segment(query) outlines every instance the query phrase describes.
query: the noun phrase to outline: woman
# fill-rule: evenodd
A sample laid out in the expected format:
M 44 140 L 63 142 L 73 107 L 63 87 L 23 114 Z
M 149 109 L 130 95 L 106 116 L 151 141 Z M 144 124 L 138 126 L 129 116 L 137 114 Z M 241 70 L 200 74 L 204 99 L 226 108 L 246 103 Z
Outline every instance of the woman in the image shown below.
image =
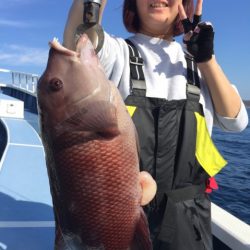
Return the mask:
M 226 163 L 215 148 L 210 139 L 214 123 L 226 131 L 242 131 L 247 125 L 248 119 L 245 107 L 237 91 L 231 84 L 221 69 L 216 60 L 213 49 L 213 26 L 208 23 L 199 23 L 202 10 L 202 0 L 198 0 L 193 20 L 193 0 L 124 0 L 123 18 L 125 26 L 129 32 L 134 33 L 127 43 L 124 39 L 113 37 L 105 32 L 103 45 L 98 55 L 108 77 L 117 85 L 137 128 L 140 142 L 141 170 L 146 170 L 155 178 L 158 188 L 157 194 L 152 202 L 144 208 L 148 218 L 154 249 L 212 249 L 210 201 L 206 190 L 210 189 L 209 183 L 210 177 L 215 175 Z M 64 38 L 64 45 L 72 50 L 75 46 L 74 35 L 77 26 L 81 23 L 83 10 L 82 0 L 74 0 L 65 29 Z M 184 42 L 188 53 L 174 40 L 175 36 L 182 34 L 185 29 Z M 103 1 L 101 13 L 106 2 Z

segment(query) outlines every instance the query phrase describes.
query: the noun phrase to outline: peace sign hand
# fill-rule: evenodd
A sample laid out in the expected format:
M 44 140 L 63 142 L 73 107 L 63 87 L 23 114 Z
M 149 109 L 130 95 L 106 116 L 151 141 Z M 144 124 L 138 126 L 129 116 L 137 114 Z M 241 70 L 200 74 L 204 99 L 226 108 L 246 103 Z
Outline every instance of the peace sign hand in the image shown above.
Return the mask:
M 179 5 L 179 13 L 182 23 L 184 30 L 184 36 L 183 41 L 186 46 L 187 50 L 194 58 L 197 63 L 205 62 L 211 59 L 214 52 L 214 33 L 212 24 L 208 22 L 201 22 L 202 6 L 202 0 L 197 0 L 197 3 L 194 16 L 192 22 L 188 19 L 186 13 L 182 4 Z

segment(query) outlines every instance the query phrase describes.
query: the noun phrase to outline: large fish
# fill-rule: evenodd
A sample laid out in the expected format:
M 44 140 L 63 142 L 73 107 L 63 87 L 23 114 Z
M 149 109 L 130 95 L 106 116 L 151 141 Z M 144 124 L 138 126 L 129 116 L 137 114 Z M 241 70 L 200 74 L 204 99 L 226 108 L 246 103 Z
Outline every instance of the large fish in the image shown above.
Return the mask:
M 135 128 L 116 87 L 108 81 L 91 44 L 87 36 L 83 35 L 78 42 L 76 52 L 67 49 L 54 39 L 50 44 L 51 47 L 47 66 L 38 83 L 37 91 L 41 130 L 41 135 L 45 150 L 47 166 L 56 222 L 56 230 L 55 249 L 90 249 L 123 250 L 131 249 L 146 250 L 151 249 L 151 244 L 147 222 L 141 206 L 143 195 L 141 183 L 146 182 L 150 183 L 152 179 L 144 173 L 139 173 L 139 168 Z

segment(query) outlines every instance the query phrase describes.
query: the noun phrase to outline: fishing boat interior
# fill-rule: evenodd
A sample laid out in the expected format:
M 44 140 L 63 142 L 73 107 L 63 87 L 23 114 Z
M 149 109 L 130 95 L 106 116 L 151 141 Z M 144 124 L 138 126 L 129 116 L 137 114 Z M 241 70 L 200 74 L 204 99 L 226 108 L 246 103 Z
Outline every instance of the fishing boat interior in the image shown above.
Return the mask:
M 39 134 L 39 126 L 36 95 L 36 85 L 40 76 L 32 74 L 12 71 L 4 69 L 0 69 L 0 250 L 50 250 L 54 249 L 54 232 L 55 228 L 52 199 L 50 194 L 49 183 L 46 166 L 44 149 Z M 215 204 L 212 204 L 212 229 L 214 237 L 214 249 L 233 249 L 237 250 L 250 249 L 250 226 Z

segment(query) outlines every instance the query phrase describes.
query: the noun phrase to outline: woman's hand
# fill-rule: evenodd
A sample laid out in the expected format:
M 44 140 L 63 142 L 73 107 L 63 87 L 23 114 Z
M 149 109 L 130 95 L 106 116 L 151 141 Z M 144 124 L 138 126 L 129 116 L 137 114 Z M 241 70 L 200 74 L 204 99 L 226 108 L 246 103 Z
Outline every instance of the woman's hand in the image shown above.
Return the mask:
M 215 57 L 213 48 L 214 36 L 213 28 L 211 24 L 206 22 L 201 24 L 202 6 L 203 0 L 197 0 L 197 3 L 193 20 L 193 22 L 187 19 L 187 16 L 184 9 L 182 5 L 179 5 L 179 14 L 182 21 L 183 26 L 184 30 L 184 38 L 183 40 L 186 45 L 188 52 L 193 55 L 199 69 L 209 89 L 213 102 L 216 113 L 222 116 L 227 117 L 233 118 L 237 117 L 241 107 L 241 101 L 240 97 L 233 87 L 217 62 Z
M 211 23 L 207 22 L 201 22 L 202 9 L 202 5 L 203 1 L 202 0 L 198 0 L 194 16 L 192 22 L 188 19 L 182 4 L 179 7 L 179 14 L 182 21 L 183 26 L 184 30 L 184 37 L 183 41 L 186 46 L 187 51 L 192 55 L 197 63 L 205 62 L 211 59 L 214 52 L 214 32 Z
M 83 13 L 84 7 L 83 0 L 73 0 L 73 2 L 68 14 L 68 18 L 65 26 L 63 38 L 63 45 L 68 48 L 74 50 L 75 50 L 76 45 L 75 42 L 75 36 L 77 27 L 83 22 Z M 99 23 L 100 25 L 102 18 L 102 16 L 107 0 L 102 0 L 102 3 L 100 8 Z

